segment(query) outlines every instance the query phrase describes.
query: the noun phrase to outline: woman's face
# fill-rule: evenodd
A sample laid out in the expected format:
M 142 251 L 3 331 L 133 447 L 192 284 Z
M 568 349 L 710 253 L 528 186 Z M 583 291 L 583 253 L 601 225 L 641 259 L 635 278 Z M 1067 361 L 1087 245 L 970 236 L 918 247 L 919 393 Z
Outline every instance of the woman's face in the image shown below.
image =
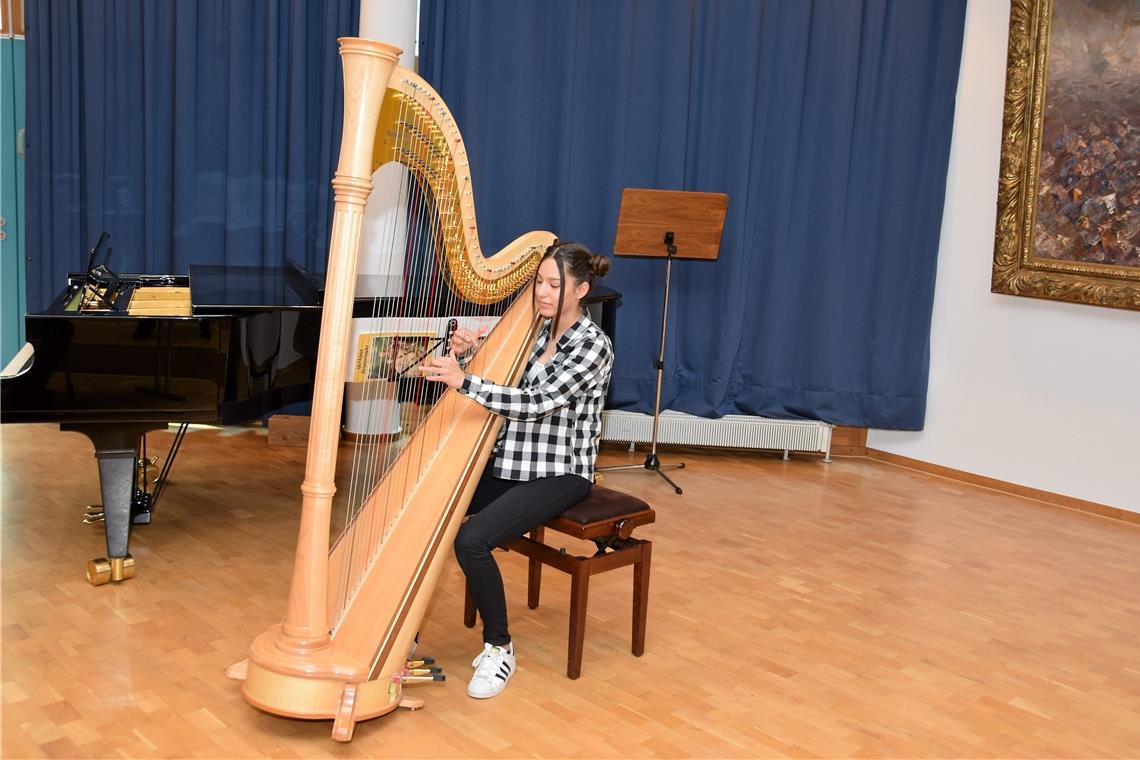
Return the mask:
M 559 318 L 560 323 L 568 325 L 576 319 L 580 309 L 579 301 L 588 292 L 588 283 L 578 283 L 568 274 L 564 283 L 559 271 L 558 264 L 552 256 L 541 261 L 535 281 L 535 300 L 540 314 L 546 318 L 553 318 L 558 311 L 559 293 L 564 290 L 562 314 L 570 318 L 569 322 Z

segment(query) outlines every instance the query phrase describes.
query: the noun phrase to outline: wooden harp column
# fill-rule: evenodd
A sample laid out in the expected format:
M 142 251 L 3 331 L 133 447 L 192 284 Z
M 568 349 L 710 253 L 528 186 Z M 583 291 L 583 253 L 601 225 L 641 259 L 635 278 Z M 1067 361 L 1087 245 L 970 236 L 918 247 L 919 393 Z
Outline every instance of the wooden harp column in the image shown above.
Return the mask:
M 443 281 L 465 301 L 482 304 L 498 301 L 530 281 L 543 251 L 555 238 L 549 231 L 524 234 L 494 256 L 484 257 L 479 247 L 464 146 L 445 104 L 420 77 L 397 66 L 399 49 L 366 39 L 340 39 L 345 86 L 343 137 L 334 180 L 335 203 L 302 502 L 302 514 L 285 619 L 254 640 L 248 660 L 230 671 L 244 680 L 243 697 L 260 709 L 289 717 L 334 719 L 333 738 L 349 741 L 356 721 L 385 714 L 401 705 L 403 667 L 439 574 L 501 424 L 501 420 L 452 390 L 445 393 L 368 496 L 352 528 L 329 549 L 334 482 L 357 263 L 365 207 L 376 167 L 390 161 L 401 162 L 437 205 L 438 241 L 434 247 Z M 517 383 L 540 322 L 529 297 L 520 297 L 507 309 L 468 366 L 470 371 L 497 382 Z M 358 570 L 345 560 L 349 556 L 365 557 Z

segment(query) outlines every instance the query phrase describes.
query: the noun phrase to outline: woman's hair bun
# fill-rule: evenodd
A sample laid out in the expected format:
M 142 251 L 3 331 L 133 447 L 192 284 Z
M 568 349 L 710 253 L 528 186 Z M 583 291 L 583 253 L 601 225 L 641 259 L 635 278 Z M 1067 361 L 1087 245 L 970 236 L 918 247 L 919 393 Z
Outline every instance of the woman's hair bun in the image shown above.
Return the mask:
M 553 258 L 558 262 L 559 270 L 566 276 L 572 277 L 574 281 L 580 283 L 584 282 L 591 283 L 597 278 L 605 275 L 610 267 L 610 261 L 608 257 L 591 253 L 587 247 L 579 243 L 557 240 L 546 249 L 542 259 Z
M 593 272 L 596 277 L 604 277 L 610 268 L 610 259 L 605 256 L 597 254 L 592 254 L 590 258 L 590 266 Z

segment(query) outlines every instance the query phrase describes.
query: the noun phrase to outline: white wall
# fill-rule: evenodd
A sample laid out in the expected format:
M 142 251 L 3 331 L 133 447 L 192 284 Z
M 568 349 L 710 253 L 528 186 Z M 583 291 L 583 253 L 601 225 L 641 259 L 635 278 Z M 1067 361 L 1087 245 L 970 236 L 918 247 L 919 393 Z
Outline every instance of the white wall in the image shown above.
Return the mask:
M 1140 513 L 1140 313 L 989 293 L 992 260 L 1009 10 L 1008 0 L 969 0 L 939 255 L 932 325 L 930 375 L 925 428 L 922 432 L 869 431 L 868 446 L 919 460 Z

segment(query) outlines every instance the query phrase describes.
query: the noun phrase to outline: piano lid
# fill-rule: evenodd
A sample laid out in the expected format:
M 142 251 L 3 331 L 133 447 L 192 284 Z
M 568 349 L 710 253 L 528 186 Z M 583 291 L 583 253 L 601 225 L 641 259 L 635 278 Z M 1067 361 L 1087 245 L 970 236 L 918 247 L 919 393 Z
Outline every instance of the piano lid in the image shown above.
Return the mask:
M 323 281 L 292 262 L 287 267 L 266 267 L 227 265 L 189 265 L 190 298 L 194 316 L 204 316 L 214 314 L 239 314 L 246 311 L 268 311 L 304 308 L 320 309 L 321 304 L 320 291 Z

